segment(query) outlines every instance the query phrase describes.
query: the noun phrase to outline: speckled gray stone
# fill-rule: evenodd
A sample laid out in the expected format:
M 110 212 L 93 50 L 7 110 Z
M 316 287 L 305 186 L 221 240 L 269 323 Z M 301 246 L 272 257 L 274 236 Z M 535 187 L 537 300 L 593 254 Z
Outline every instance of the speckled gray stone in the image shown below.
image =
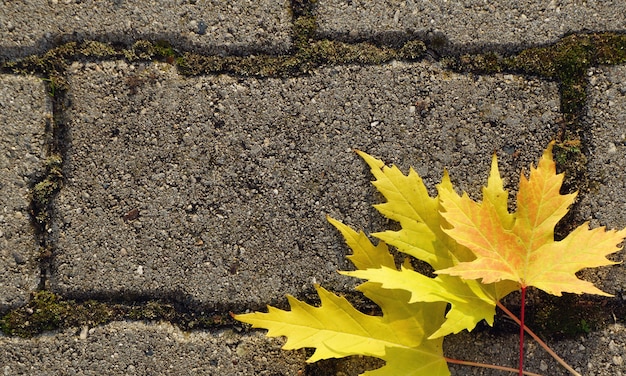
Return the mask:
M 27 0 L 23 1 L 4 1 L 0 9 L 0 61 L 42 52 L 61 43 L 72 41 L 92 40 L 130 45 L 139 39 L 170 42 L 175 48 L 206 53 L 223 54 L 264 52 L 273 53 L 284 52 L 291 47 L 291 26 L 287 0 L 279 1 L 268 0 L 254 1 L 241 0 L 225 1 L 218 0 L 198 1 L 150 0 L 146 1 L 48 0 Z
M 500 50 L 520 50 L 525 47 L 552 43 L 566 34 L 588 30 L 599 31 L 620 30 L 626 28 L 626 3 L 619 1 L 512 1 L 384 0 L 318 0 L 316 8 L 319 36 L 352 40 L 374 38 L 390 41 L 412 37 L 425 38 L 434 42 L 433 47 L 442 51 L 479 51 L 485 47 Z
M 30 214 L 29 207 L 31 199 L 30 189 L 36 180 L 42 176 L 45 156 L 44 137 L 46 123 L 50 121 L 51 106 L 44 83 L 39 78 L 0 75 L 0 142 L 0 312 L 24 304 L 30 293 L 36 289 L 39 282 L 39 266 L 36 258 L 39 253 L 39 245 L 30 222 Z
M 537 159 L 554 134 L 559 113 L 557 85 L 514 76 L 472 77 L 445 72 L 433 65 L 396 63 L 375 67 L 337 67 L 318 70 L 308 77 L 281 79 L 243 79 L 226 76 L 183 78 L 167 65 L 130 66 L 123 62 L 74 64 L 70 76 L 72 106 L 68 128 L 68 151 L 65 164 L 66 184 L 56 199 L 51 233 L 57 248 L 50 283 L 54 291 L 74 297 L 109 296 L 146 296 L 170 298 L 192 305 L 256 308 L 275 301 L 284 304 L 284 293 L 299 295 L 312 289 L 313 281 L 340 292 L 354 286 L 355 280 L 335 273 L 346 266 L 344 243 L 323 217 L 328 214 L 369 231 L 384 229 L 384 222 L 371 207 L 378 199 L 369 183 L 371 178 L 365 166 L 351 150 L 356 147 L 407 169 L 413 164 L 432 190 L 447 166 L 455 183 L 475 196 L 486 181 L 492 151 L 498 151 L 507 186 L 515 187 L 521 170 Z
M 579 208 L 581 221 L 590 221 L 593 226 L 606 226 L 613 229 L 623 229 L 626 225 L 626 66 L 621 66 L 592 68 L 588 73 L 589 81 L 587 112 L 584 122 L 589 130 L 588 138 L 589 152 L 588 173 L 591 181 L 590 192 L 583 195 Z M 622 264 L 598 271 L 599 286 L 608 292 L 626 299 L 626 266 Z M 624 260 L 626 252 L 622 251 L 611 257 L 618 261 Z M 588 270 L 587 274 L 594 273 Z
M 6 375 L 170 375 L 288 376 L 295 376 L 304 364 L 304 351 L 280 351 L 281 340 L 263 338 L 257 333 L 242 335 L 229 330 L 183 332 L 167 323 L 116 322 L 93 328 L 78 328 L 56 333 L 52 332 L 32 339 L 9 338 L 0 336 L 0 372 Z

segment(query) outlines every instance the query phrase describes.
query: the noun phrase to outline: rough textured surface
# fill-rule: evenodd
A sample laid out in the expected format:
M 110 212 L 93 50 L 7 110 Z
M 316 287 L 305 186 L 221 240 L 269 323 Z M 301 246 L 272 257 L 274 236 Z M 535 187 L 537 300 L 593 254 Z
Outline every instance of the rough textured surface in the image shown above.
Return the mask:
M 350 148 L 359 148 L 406 169 L 413 164 L 433 190 L 446 165 L 458 186 L 475 194 L 486 181 L 491 152 L 497 151 L 511 186 L 515 186 L 520 169 L 531 163 L 552 137 L 558 112 L 557 85 L 512 76 L 470 77 L 446 73 L 426 64 L 394 64 L 377 67 L 337 67 L 317 71 L 310 77 L 258 80 L 240 80 L 225 76 L 183 79 L 166 65 L 131 67 L 120 61 L 100 64 L 75 64 L 71 77 L 72 104 L 65 169 L 67 183 L 55 202 L 53 229 L 57 249 L 51 282 L 54 291 L 75 297 L 124 295 L 161 296 L 205 306 L 256 306 L 283 299 L 285 292 L 299 295 L 311 289 L 314 280 L 336 290 L 344 290 L 355 282 L 334 272 L 346 266 L 345 249 L 335 231 L 323 218 L 326 213 L 368 230 L 381 230 L 384 225 L 371 207 L 375 197 L 368 183 L 371 177 Z M 145 77 L 141 85 L 129 87 L 131 77 Z
M 3 1 L 0 10 L 0 61 L 4 58 L 13 58 L 40 53 L 63 42 L 90 40 L 119 43 L 129 45 L 140 39 L 169 41 L 176 48 L 207 53 L 220 54 L 286 51 L 290 47 L 291 33 L 290 16 L 288 10 L 288 0 L 276 1 L 271 0 L 255 1 L 240 0 L 228 1 L 215 0 L 205 1 L 154 1 L 41 0 Z
M 85 327 L 56 333 L 51 333 L 26 341 L 14 338 L 0 337 L 0 346 L 3 350 L 0 354 L 0 370 L 6 375 L 103 375 L 217 375 L 250 376 L 297 375 L 304 362 L 304 351 L 280 351 L 281 341 L 264 338 L 259 333 L 242 335 L 229 330 L 210 332 L 204 331 L 182 332 L 168 323 L 117 322 L 94 328 Z
M 30 190 L 35 181 L 42 176 L 45 156 L 44 135 L 47 123 L 50 119 L 51 105 L 48 99 L 45 86 L 40 79 L 33 77 L 20 77 L 0 75 L 0 142 L 0 313 L 7 309 L 23 305 L 27 300 L 30 292 L 35 290 L 39 282 L 39 266 L 36 258 L 38 254 L 38 242 L 30 222 Z
M 590 221 L 592 225 L 618 229 L 626 227 L 626 113 L 626 66 L 594 68 L 589 71 L 589 95 L 585 124 L 588 128 L 589 155 L 588 170 L 592 182 L 589 193 L 584 196 L 580 205 L 580 220 Z M 600 286 L 610 293 L 626 299 L 626 265 L 620 264 L 597 272 L 601 278 Z M 626 254 L 623 250 L 611 258 L 617 261 L 623 260 Z M 592 274 L 592 270 L 585 273 Z
M 372 38 L 389 41 L 408 38 L 414 35 L 431 40 L 435 49 L 445 51 L 477 51 L 485 48 L 505 50 L 518 50 L 526 47 L 551 43 L 566 34 L 590 30 L 618 30 L 626 28 L 626 3 L 610 1 L 504 1 L 392 0 L 319 0 L 316 7 L 319 36 L 356 40 Z

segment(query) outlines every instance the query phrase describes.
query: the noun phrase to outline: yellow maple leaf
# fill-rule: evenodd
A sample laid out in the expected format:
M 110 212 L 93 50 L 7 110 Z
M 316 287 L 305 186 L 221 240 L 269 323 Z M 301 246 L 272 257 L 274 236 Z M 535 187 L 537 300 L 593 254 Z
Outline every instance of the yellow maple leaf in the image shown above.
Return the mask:
M 443 354 L 442 345 L 443 338 L 428 339 L 442 324 L 446 303 L 409 303 L 410 292 L 402 290 L 385 290 L 377 283 L 367 282 L 356 288 L 381 308 L 382 316 L 367 315 L 357 310 L 344 298 L 316 286 L 321 303 L 320 307 L 313 307 L 288 295 L 291 312 L 269 307 L 267 313 L 257 312 L 233 316 L 237 320 L 248 323 L 254 327 L 268 329 L 268 337 L 287 336 L 283 349 L 315 348 L 315 352 L 306 362 L 314 362 L 322 359 L 346 357 L 352 355 L 366 355 L 386 360 L 386 365 L 376 370 L 364 372 L 363 376 L 427 375 L 446 376 L 450 374 Z M 362 232 L 358 233 L 337 220 L 327 218 L 342 233 L 353 252 L 349 258 L 357 268 L 394 268 L 394 260 L 383 241 L 374 246 Z
M 361 151 L 356 151 L 370 167 L 372 173 L 376 179 L 372 183 L 387 201 L 374 207 L 384 216 L 400 223 L 402 228 L 397 231 L 387 231 L 371 234 L 406 254 L 428 263 L 436 270 L 452 267 L 460 262 L 473 260 L 474 256 L 470 250 L 456 241 L 443 230 L 449 225 L 441 214 L 440 198 L 444 195 L 456 195 L 449 177 L 446 172 L 437 188 L 438 195 L 434 197 L 430 196 L 420 176 L 411 168 L 406 176 L 396 166 L 386 166 L 384 162 Z M 465 329 L 472 330 L 483 318 L 492 326 L 496 304 L 501 298 L 517 288 L 515 284 L 508 281 L 486 284 L 453 276 L 441 276 L 430 278 L 414 272 L 392 268 L 380 268 L 370 267 L 363 270 L 342 273 L 352 276 L 379 283 L 390 291 L 394 289 L 403 289 L 411 292 L 411 302 L 445 302 L 452 305 L 446 315 L 446 320 L 431 338 L 459 332 Z M 501 179 L 492 178 L 485 189 L 486 197 L 495 202 L 506 202 L 508 193 L 503 189 Z M 500 213 L 504 221 L 509 220 L 505 213 Z
M 586 222 L 560 241 L 554 241 L 554 227 L 567 212 L 577 194 L 560 195 L 563 174 L 556 174 L 556 167 L 552 157 L 552 142 L 545 151 L 536 168 L 532 167 L 528 179 L 522 173 L 517 200 L 517 211 L 513 214 L 508 213 L 506 199 L 488 197 L 483 189 L 485 198 L 482 203 L 475 202 L 465 194 L 461 196 L 449 191 L 441 192 L 442 215 L 451 227 L 444 229 L 446 233 L 475 254 L 477 259 L 463 262 L 435 272 L 470 279 L 482 279 L 483 284 L 509 280 L 522 287 L 533 286 L 559 297 L 564 292 L 609 295 L 595 287 L 592 283 L 578 279 L 575 274 L 580 269 L 616 264 L 605 257 L 619 250 L 618 244 L 626 238 L 626 229 L 619 231 L 605 231 L 603 227 L 590 230 Z M 490 179 L 500 180 L 496 158 L 494 155 Z
M 388 167 L 380 160 L 358 151 L 376 179 L 373 183 L 388 201 L 374 206 L 381 214 L 400 223 L 401 230 L 373 233 L 381 241 L 375 246 L 363 232 L 357 232 L 337 220 L 327 218 L 341 233 L 352 251 L 348 258 L 358 269 L 340 273 L 367 280 L 356 288 L 381 308 L 382 316 L 367 315 L 357 310 L 345 299 L 315 285 L 322 305 L 315 307 L 288 296 L 291 312 L 269 307 L 268 312 L 234 315 L 235 319 L 268 330 L 268 336 L 287 336 L 284 349 L 315 348 L 315 352 L 307 361 L 358 355 L 374 356 L 385 360 L 386 366 L 361 374 L 365 376 L 415 375 L 449 375 L 442 349 L 443 336 L 466 329 L 471 330 L 483 319 L 492 325 L 496 302 L 519 287 L 534 286 L 556 295 L 564 292 L 605 294 L 590 283 L 578 279 L 574 273 L 583 268 L 614 264 L 605 256 L 618 250 L 617 246 L 626 236 L 626 231 L 606 231 L 602 228 L 590 230 L 586 222 L 561 241 L 554 241 L 554 226 L 567 212 L 576 195 L 559 194 L 563 176 L 556 174 L 550 144 L 536 168 L 531 168 L 529 179 L 521 177 L 516 213 L 508 212 L 508 195 L 498 171 L 497 159 L 494 154 L 487 184 L 483 189 L 483 201 L 479 203 L 455 192 L 446 172 L 437 188 L 437 196 L 431 197 L 418 174 L 412 168 L 406 176 L 395 166 Z M 430 264 L 437 275 L 433 278 L 414 271 L 407 259 L 398 270 L 386 244 L 401 252 Z

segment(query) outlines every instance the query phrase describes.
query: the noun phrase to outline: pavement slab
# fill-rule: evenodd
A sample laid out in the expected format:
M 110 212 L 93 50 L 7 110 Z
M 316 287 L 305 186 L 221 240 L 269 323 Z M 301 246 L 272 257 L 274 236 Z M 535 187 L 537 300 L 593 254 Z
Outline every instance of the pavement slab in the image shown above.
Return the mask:
M 511 1 L 385 0 L 318 0 L 316 6 L 317 34 L 321 37 L 338 38 L 349 41 L 378 39 L 384 41 L 404 40 L 417 37 L 432 41 L 432 47 L 443 52 L 479 52 L 487 48 L 507 52 L 518 51 L 524 48 L 552 43 L 562 36 L 575 32 L 623 30 L 626 26 L 626 3 L 610 1 Z
M 31 195 L 30 190 L 36 181 L 41 178 L 44 172 L 46 126 L 51 120 L 51 105 L 46 88 L 41 79 L 34 77 L 0 75 L 0 152 L 0 312 L 25 304 L 31 292 L 38 287 L 40 275 L 37 257 L 39 253 L 39 243 L 31 223 L 30 210 Z
M 311 291 L 314 281 L 338 292 L 353 288 L 355 281 L 334 271 L 347 267 L 345 245 L 323 216 L 328 214 L 369 232 L 387 227 L 370 206 L 377 201 L 369 181 L 372 177 L 352 150 L 358 148 L 407 170 L 414 165 L 432 191 L 447 166 L 454 182 L 475 197 L 486 182 L 492 151 L 501 154 L 500 164 L 509 188 L 515 188 L 521 170 L 537 160 L 556 132 L 559 106 L 557 84 L 509 75 L 473 77 L 451 73 L 427 63 L 396 63 L 373 67 L 346 66 L 320 69 L 309 76 L 284 79 L 246 79 L 224 75 L 184 78 L 167 64 L 131 65 L 121 61 L 72 65 L 69 79 L 72 89 L 64 170 L 66 183 L 54 202 L 51 243 L 56 247 L 50 284 L 53 291 L 72 298 L 142 296 L 171 299 L 202 308 L 261 308 L 267 303 L 284 303 L 284 293 L 299 295 Z
M 93 328 L 86 327 L 50 333 L 30 339 L 0 337 L 0 371 L 5 375 L 141 375 L 221 375 L 246 376 L 297 375 L 304 362 L 304 351 L 281 351 L 282 340 L 264 338 L 260 333 L 242 334 L 227 330 L 211 332 L 206 331 L 183 332 L 168 323 L 115 322 Z
M 288 0 L 279 1 L 267 0 L 253 1 L 243 0 L 223 1 L 219 0 L 201 1 L 128 1 L 68 0 L 27 0 L 23 1 L 3 1 L 0 10 L 0 60 L 17 58 L 40 53 L 65 42 L 90 40 L 131 45 L 139 39 L 167 41 L 180 50 L 223 55 L 260 52 L 275 53 L 287 51 L 291 45 L 291 18 Z
M 626 227 L 626 65 L 593 68 L 588 71 L 589 86 L 588 91 L 587 111 L 584 124 L 589 129 L 588 138 L 589 146 L 587 172 L 591 181 L 590 192 L 583 197 L 580 204 L 579 215 L 581 220 L 588 221 L 594 226 L 606 226 L 613 229 L 622 229 Z M 599 271 L 602 275 L 600 285 L 606 292 L 626 298 L 626 265 L 620 264 Z M 626 254 L 623 249 L 610 258 L 617 261 L 623 260 Z

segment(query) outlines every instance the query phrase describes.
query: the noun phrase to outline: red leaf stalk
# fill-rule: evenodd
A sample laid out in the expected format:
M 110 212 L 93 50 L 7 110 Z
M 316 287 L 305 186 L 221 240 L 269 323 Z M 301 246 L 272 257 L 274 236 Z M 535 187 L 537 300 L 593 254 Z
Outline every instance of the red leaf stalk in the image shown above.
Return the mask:
M 525 327 L 524 323 L 525 317 L 525 304 L 526 286 L 521 286 L 521 306 L 520 319 L 521 323 L 520 328 L 519 356 L 519 376 L 523 376 L 523 371 L 524 349 L 524 337 Z

